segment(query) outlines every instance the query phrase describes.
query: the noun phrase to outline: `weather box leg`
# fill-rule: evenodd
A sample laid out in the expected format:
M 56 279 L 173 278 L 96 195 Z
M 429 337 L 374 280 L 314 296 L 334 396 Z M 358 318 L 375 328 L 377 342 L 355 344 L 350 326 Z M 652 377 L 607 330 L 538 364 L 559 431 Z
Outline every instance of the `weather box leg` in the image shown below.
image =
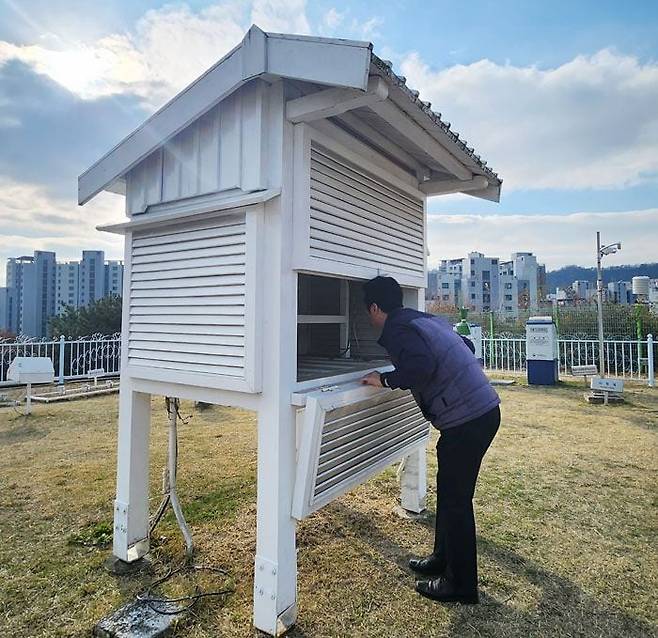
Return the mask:
M 114 513 L 114 529 L 113 552 L 114 556 L 125 562 L 134 562 L 149 552 L 149 520 L 148 487 L 150 412 L 150 395 L 133 391 L 129 380 L 122 383 L 120 389 L 117 476 L 117 488 Z
M 296 541 L 296 523 L 291 514 L 295 469 L 295 451 L 296 429 L 294 412 L 290 406 L 263 408 L 259 414 L 258 429 L 257 531 L 257 541 L 254 578 L 254 624 L 257 629 L 273 636 L 281 636 L 295 623 L 297 611 L 296 600 L 297 574 Z
M 426 450 L 424 446 L 413 452 L 405 458 L 400 477 L 401 497 L 401 505 L 404 510 L 418 514 L 424 511 L 426 507 L 427 479 L 426 458 Z
M 26 415 L 27 415 L 31 414 L 31 410 L 32 388 L 31 383 L 27 383 L 26 405 Z

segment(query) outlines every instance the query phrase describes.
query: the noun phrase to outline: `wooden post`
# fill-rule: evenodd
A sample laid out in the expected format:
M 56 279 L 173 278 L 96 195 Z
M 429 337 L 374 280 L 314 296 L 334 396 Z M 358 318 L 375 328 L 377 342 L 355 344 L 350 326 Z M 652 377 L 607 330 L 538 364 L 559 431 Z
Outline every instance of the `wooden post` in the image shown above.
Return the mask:
M 63 385 L 64 381 L 65 365 L 64 367 L 65 359 L 65 349 L 66 343 L 64 335 L 60 335 L 59 342 L 58 372 L 58 384 Z
M 25 414 L 27 415 L 31 414 L 32 384 L 28 382 L 27 386 L 26 399 L 26 409 Z
M 402 468 L 400 477 L 401 497 L 401 505 L 403 509 L 415 513 L 420 513 L 425 510 L 426 506 L 427 482 L 427 451 L 425 447 L 421 447 L 405 458 Z M 413 302 L 409 305 L 415 305 L 418 309 L 422 310 L 424 305 L 424 289 L 418 289 L 416 303 Z
M 114 514 L 113 554 L 122 561 L 131 562 L 137 560 L 149 551 L 149 515 L 148 492 L 150 412 L 150 395 L 133 391 L 130 379 L 122 380 L 120 391 L 117 466 L 117 487 Z
M 653 335 L 648 333 L 647 338 L 647 363 L 648 385 L 651 387 L 655 387 L 654 363 L 653 348 Z
M 263 294 L 260 302 L 263 315 L 263 342 L 269 345 L 263 349 L 261 406 L 258 417 L 257 502 L 257 537 L 254 579 L 254 624 L 256 628 L 274 636 L 280 636 L 294 624 L 297 615 L 296 596 L 297 583 L 296 522 L 292 517 L 292 502 L 296 465 L 296 414 L 291 402 L 291 391 L 296 380 L 297 296 L 297 276 L 291 267 L 289 240 L 292 235 L 292 205 L 289 191 L 284 190 L 281 197 L 267 203 L 264 219 L 266 241 L 263 253 Z M 287 123 L 284 132 L 284 157 L 292 157 L 292 129 Z M 282 167 L 284 184 L 292 184 L 292 161 Z

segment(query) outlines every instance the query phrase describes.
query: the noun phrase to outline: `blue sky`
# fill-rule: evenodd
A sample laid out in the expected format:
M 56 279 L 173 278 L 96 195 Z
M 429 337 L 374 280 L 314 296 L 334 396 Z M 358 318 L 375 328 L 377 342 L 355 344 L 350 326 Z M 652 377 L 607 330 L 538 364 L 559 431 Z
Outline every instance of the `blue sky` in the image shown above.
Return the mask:
M 253 21 L 266 30 L 304 33 L 371 40 L 378 55 L 391 59 L 395 67 L 504 178 L 503 197 L 499 205 L 462 195 L 430 199 L 430 263 L 475 249 L 504 257 L 515 250 L 532 250 L 552 268 L 571 263 L 590 265 L 594 230 L 601 229 L 611 241 L 623 240 L 624 249 L 611 264 L 658 260 L 658 2 L 564 1 L 540 2 L 318 2 L 299 0 L 240 0 L 169 3 L 139 0 L 93 3 L 76 0 L 0 0 L 0 228 L 0 259 L 38 249 L 56 250 L 60 259 L 76 259 L 83 248 L 103 248 L 112 259 L 122 256 L 118 239 L 94 231 L 94 225 L 122 217 L 121 199 L 105 194 L 83 209 L 75 206 L 76 176 L 237 42 Z

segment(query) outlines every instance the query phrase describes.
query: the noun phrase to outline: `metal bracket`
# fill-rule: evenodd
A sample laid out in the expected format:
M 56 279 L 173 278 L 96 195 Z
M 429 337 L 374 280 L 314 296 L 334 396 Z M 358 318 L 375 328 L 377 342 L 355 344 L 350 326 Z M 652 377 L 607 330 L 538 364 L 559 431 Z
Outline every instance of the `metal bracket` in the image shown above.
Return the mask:
M 257 556 L 256 555 L 255 562 L 254 589 L 254 599 L 263 598 L 270 601 L 276 601 L 278 577 L 277 579 L 278 565 L 270 560 Z

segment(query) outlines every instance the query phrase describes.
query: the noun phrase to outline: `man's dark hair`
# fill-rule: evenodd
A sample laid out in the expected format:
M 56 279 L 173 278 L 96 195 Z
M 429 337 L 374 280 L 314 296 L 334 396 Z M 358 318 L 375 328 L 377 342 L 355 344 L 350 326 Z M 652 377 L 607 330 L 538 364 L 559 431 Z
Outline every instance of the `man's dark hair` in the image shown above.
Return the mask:
M 392 277 L 377 276 L 364 284 L 364 301 L 368 309 L 374 302 L 382 311 L 387 313 L 397 308 L 402 307 L 403 295 L 402 290 L 398 282 Z

